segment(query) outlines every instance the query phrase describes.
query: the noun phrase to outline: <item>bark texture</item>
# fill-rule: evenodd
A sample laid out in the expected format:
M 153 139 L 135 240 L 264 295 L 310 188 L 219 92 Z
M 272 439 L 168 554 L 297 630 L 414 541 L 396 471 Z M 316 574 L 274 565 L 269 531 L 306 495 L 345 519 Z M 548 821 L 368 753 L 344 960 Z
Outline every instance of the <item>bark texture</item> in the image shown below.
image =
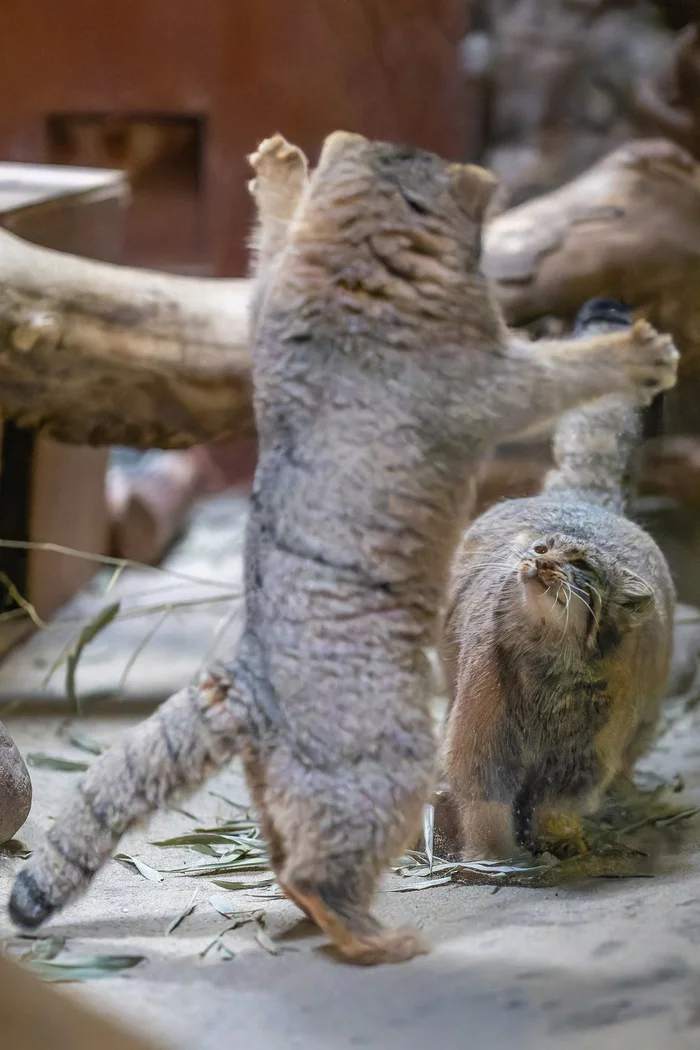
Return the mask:
M 245 436 L 253 432 L 247 326 L 248 282 L 240 280 L 218 281 L 167 275 L 97 263 L 34 246 L 0 229 L 0 408 L 4 417 L 25 426 L 40 428 L 59 440 L 82 444 L 125 444 L 140 447 L 178 447 Z

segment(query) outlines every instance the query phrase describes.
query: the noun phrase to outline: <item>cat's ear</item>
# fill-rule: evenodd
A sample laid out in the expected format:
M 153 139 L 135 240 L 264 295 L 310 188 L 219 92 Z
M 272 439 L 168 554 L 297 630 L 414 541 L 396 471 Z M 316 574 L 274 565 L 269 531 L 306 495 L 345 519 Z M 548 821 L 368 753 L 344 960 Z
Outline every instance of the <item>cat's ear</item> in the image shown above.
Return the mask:
M 337 160 L 351 153 L 362 152 L 369 144 L 369 140 L 358 134 L 339 130 L 333 132 L 326 137 L 323 143 L 319 160 L 317 170 L 324 170 Z
M 634 626 L 643 620 L 652 610 L 655 604 L 655 594 L 652 586 L 639 577 L 624 573 L 622 582 L 617 595 L 618 604 L 629 618 L 630 626 Z
M 499 183 L 497 176 L 488 170 L 473 164 L 460 164 L 454 163 L 449 165 L 447 170 L 450 181 L 451 192 L 461 209 L 475 222 L 482 222 L 487 208 Z

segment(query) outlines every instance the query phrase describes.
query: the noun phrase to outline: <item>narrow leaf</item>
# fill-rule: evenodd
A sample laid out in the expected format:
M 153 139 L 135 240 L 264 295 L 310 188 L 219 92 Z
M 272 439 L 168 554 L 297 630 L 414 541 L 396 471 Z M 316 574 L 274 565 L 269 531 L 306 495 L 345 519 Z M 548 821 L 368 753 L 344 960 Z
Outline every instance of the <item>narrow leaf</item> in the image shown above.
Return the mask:
M 196 888 L 189 902 L 184 908 L 171 922 L 165 932 L 166 937 L 174 932 L 174 931 L 182 922 L 186 918 L 193 912 L 196 906 L 196 900 L 199 892 L 199 888 Z
M 386 887 L 386 892 L 409 892 L 447 884 L 452 882 L 452 875 L 440 877 L 439 878 L 429 879 L 424 878 L 419 881 L 407 884 L 394 886 Z
M 100 755 L 105 749 L 105 747 L 87 734 L 77 729 L 68 726 L 65 731 L 66 738 L 76 747 L 86 752 L 96 755 Z
M 261 879 L 250 881 L 246 881 L 240 880 L 236 881 L 216 879 L 211 880 L 213 884 L 222 888 L 232 891 L 255 889 L 274 885 L 276 878 L 272 875 Z
M 435 810 L 432 804 L 424 805 L 423 814 L 423 830 L 424 840 L 430 873 L 432 874 L 433 864 L 434 834 L 434 828 Z
M 248 805 L 234 800 L 223 794 L 214 790 L 210 790 L 208 794 L 225 802 L 232 807 L 241 811 L 246 814 L 248 813 Z
M 12 839 L 0 844 L 0 856 L 4 855 L 14 857 L 21 859 L 27 859 L 34 852 L 25 843 L 19 840 Z
M 271 938 L 260 923 L 258 923 L 256 929 L 255 938 L 260 947 L 268 953 L 276 956 L 281 954 L 281 949 Z
M 46 982 L 75 982 L 110 977 L 126 969 L 130 969 L 143 961 L 143 956 L 97 955 L 93 956 L 76 956 L 65 959 L 33 959 L 23 965 Z
M 234 902 L 226 896 L 222 894 L 213 896 L 208 899 L 209 904 L 221 915 L 226 918 L 232 918 L 235 916 L 242 915 L 236 907 Z
M 29 752 L 26 757 L 28 764 L 37 768 L 45 768 L 63 771 L 86 771 L 89 767 L 89 763 L 82 761 L 71 760 L 41 752 Z
M 125 854 L 121 853 L 114 856 L 114 860 L 119 862 L 128 866 L 132 866 L 145 878 L 151 881 L 158 882 L 162 882 L 164 877 L 161 873 L 138 858 Z
M 229 834 L 225 834 L 207 831 L 206 833 L 200 832 L 195 832 L 162 840 L 153 841 L 151 845 L 162 847 L 171 847 L 195 845 L 232 844 L 236 844 L 236 840 Z
M 120 610 L 121 602 L 117 601 L 101 609 L 92 620 L 85 625 L 80 632 L 67 657 L 65 686 L 68 698 L 75 711 L 81 711 L 81 705 L 76 692 L 76 676 L 78 664 L 83 651 L 88 644 L 115 619 Z

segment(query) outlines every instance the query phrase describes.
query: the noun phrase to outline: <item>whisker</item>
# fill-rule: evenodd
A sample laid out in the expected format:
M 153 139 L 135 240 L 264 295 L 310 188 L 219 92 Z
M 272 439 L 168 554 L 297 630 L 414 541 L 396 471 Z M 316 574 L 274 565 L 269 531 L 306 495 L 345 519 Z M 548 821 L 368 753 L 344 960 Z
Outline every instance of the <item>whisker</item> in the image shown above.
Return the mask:
M 575 585 L 569 583 L 569 587 L 573 595 L 586 606 L 594 620 L 597 624 L 597 618 L 590 604 L 586 600 L 584 596 L 584 592 L 579 590 Z
M 571 592 L 569 584 L 565 580 L 564 585 L 565 589 L 566 605 L 566 615 L 564 631 L 565 636 L 568 632 L 569 619 L 570 611 L 570 606 Z

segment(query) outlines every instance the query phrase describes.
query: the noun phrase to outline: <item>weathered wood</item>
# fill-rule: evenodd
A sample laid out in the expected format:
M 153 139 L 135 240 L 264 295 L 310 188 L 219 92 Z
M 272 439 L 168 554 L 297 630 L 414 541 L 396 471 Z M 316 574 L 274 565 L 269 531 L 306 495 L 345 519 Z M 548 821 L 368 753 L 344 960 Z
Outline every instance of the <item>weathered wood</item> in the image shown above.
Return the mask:
M 43 428 L 52 436 L 71 443 L 177 447 L 250 435 L 253 429 L 249 358 L 246 339 L 248 282 L 237 280 L 211 280 L 173 276 L 97 263 L 34 246 L 0 229 L 0 406 L 5 417 L 25 426 Z
M 700 167 L 683 149 L 665 140 L 642 140 L 620 147 L 567 186 L 496 217 L 485 235 L 485 264 L 510 324 L 519 326 L 549 314 L 570 321 L 583 301 L 597 295 L 611 296 L 631 304 L 661 329 L 671 332 L 682 354 L 681 380 L 668 397 L 671 421 L 675 430 L 697 429 L 697 400 L 694 378 L 700 374 Z

